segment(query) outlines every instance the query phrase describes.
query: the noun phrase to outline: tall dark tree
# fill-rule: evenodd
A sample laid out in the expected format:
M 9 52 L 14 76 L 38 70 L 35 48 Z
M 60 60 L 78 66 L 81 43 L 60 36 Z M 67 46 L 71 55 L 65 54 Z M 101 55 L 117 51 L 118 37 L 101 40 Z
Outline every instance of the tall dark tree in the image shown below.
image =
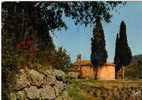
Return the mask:
M 116 68 L 120 69 L 122 66 L 123 70 L 123 80 L 124 78 L 124 74 L 125 68 L 124 70 L 125 66 L 126 66 L 131 62 L 132 56 L 131 50 L 128 44 L 126 32 L 126 25 L 124 21 L 122 21 L 120 25 L 120 31 L 119 36 L 116 42 L 116 51 L 114 52 L 116 52 L 114 64 L 115 62 L 116 66 L 119 66 Z
M 93 38 L 91 38 L 91 61 L 95 68 L 98 69 L 96 68 L 102 65 L 106 62 L 108 56 L 107 53 L 105 46 L 105 42 L 104 31 L 102 26 L 101 21 L 99 17 L 97 17 L 96 20 L 96 24 L 93 31 Z M 97 76 L 97 73 L 96 74 Z
M 119 39 L 119 34 L 117 34 L 115 47 L 115 51 L 114 64 L 116 65 L 115 70 L 115 77 L 117 78 L 118 75 L 117 74 L 118 70 L 119 72 L 120 66 L 120 60 L 119 53 L 120 51 L 119 44 L 120 46 L 119 42 L 120 44 Z
M 124 70 L 125 66 L 126 66 L 130 63 L 132 58 L 132 54 L 129 46 L 128 45 L 126 31 L 126 25 L 124 21 L 122 21 L 120 27 L 120 65 L 122 66 L 123 70 L 123 80 L 124 78 L 125 73 L 124 75 L 125 68 Z

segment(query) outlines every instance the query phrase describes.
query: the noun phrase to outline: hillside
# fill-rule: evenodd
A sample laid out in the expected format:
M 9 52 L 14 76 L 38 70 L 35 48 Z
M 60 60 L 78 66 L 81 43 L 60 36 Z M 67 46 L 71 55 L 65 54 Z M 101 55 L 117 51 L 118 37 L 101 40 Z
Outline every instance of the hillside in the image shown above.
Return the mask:
M 136 64 L 138 61 L 142 60 L 142 54 L 137 54 L 139 55 L 136 55 L 132 57 L 132 61 L 131 61 L 130 65 Z
M 131 64 L 126 67 L 125 76 L 127 79 L 142 79 L 142 54 L 137 55 L 132 57 L 132 61 Z

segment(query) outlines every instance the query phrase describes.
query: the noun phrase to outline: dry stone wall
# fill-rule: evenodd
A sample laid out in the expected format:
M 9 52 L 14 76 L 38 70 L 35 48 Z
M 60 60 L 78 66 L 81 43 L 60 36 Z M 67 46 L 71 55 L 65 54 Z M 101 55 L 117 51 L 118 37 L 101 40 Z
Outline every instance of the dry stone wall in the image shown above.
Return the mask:
M 67 100 L 69 99 L 68 94 L 66 90 L 66 84 L 64 83 L 65 77 L 65 73 L 59 70 L 50 70 L 46 71 L 43 73 L 39 72 L 35 70 L 32 69 L 27 71 L 22 70 L 20 74 L 19 72 L 16 76 L 16 79 L 13 84 L 14 84 L 13 86 L 14 92 L 10 94 L 9 99 L 10 100 Z

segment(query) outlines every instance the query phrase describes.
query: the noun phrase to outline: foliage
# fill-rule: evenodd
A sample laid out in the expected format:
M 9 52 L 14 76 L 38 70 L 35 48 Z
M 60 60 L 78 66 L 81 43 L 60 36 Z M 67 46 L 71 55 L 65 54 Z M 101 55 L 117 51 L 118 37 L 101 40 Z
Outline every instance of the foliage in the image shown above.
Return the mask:
M 126 78 L 131 79 L 142 79 L 142 61 L 141 63 L 142 60 L 138 60 L 140 61 L 136 61 L 138 62 L 135 64 L 128 65 L 126 68 L 125 74 Z
M 104 1 L 99 2 L 95 1 L 79 2 L 57 2 L 51 1 L 53 2 L 5 2 L 2 4 L 2 8 L 4 8 L 8 9 L 10 14 L 14 15 L 14 13 L 12 13 L 15 9 L 15 7 L 19 8 L 16 10 L 19 12 L 22 10 L 20 9 L 24 9 L 24 11 L 29 15 L 33 15 L 30 17 L 33 17 L 34 11 L 36 7 L 37 12 L 41 12 L 39 13 L 43 20 L 47 22 L 45 23 L 49 26 L 48 27 L 50 30 L 55 29 L 60 29 L 64 27 L 65 28 L 67 27 L 64 21 L 63 22 L 63 17 L 65 14 L 65 17 L 70 17 L 74 20 L 75 24 L 82 24 L 87 25 L 96 23 L 95 22 L 95 18 L 96 16 L 100 16 L 101 19 L 109 23 L 112 16 L 113 15 L 109 12 L 118 6 L 123 5 L 127 2 L 104 2 Z M 34 19 L 31 20 L 31 21 L 32 22 Z
M 2 20 L 3 25 L 3 29 L 8 31 L 8 34 L 13 34 L 17 39 L 13 41 L 17 42 L 28 39 L 31 40 L 36 41 L 36 42 L 42 50 L 48 49 L 50 48 L 54 49 L 55 48 L 53 42 L 52 44 L 52 39 L 49 32 L 48 24 L 44 23 L 46 22 L 42 20 L 39 11 L 39 9 L 35 7 L 35 4 L 36 2 L 4 2 L 2 6 L 3 11 L 3 15 L 7 14 L 7 16 L 5 17 L 3 17 L 3 22 Z M 15 28 L 16 26 L 16 30 Z
M 10 65 L 11 64 L 15 64 L 17 59 L 15 58 L 17 57 L 15 47 L 16 49 L 16 44 L 14 47 L 13 39 L 15 39 L 15 37 L 11 36 L 13 35 L 8 34 L 8 32 L 4 30 L 2 30 L 2 65 L 4 66 L 8 64 Z M 10 46 L 11 44 L 11 48 Z
M 49 52 L 51 51 L 56 52 L 55 47 L 52 41 L 52 36 L 51 38 L 49 30 L 60 29 L 66 26 L 64 21 L 63 23 L 63 16 L 70 17 L 75 20 L 75 23 L 86 24 L 86 25 L 95 23 L 95 17 L 96 15 L 108 22 L 110 19 L 111 13 L 110 15 L 110 10 L 114 8 L 118 5 L 125 4 L 121 2 L 3 2 L 2 5 L 2 28 L 3 32 L 5 32 L 6 35 L 11 38 L 11 40 L 8 38 L 3 36 L 5 34 L 4 33 L 2 33 L 3 41 L 9 41 L 11 41 L 11 43 L 7 43 L 7 49 L 8 48 L 12 50 L 11 51 L 7 50 L 7 56 L 11 57 L 12 58 L 4 57 L 8 59 L 6 60 L 2 60 L 7 63 L 10 59 L 15 62 L 16 64 L 16 60 L 12 60 L 12 59 L 16 59 L 17 57 L 14 58 L 15 55 L 16 57 L 16 51 L 13 47 L 19 42 L 23 40 L 30 40 L 35 41 L 35 45 L 36 45 L 40 48 L 42 52 L 44 52 L 48 50 Z M 3 42 L 3 47 L 5 44 L 6 46 L 5 42 Z M 11 54 L 12 52 L 15 53 L 15 54 Z M 6 52 L 5 49 L 4 52 Z M 12 36 L 13 38 L 10 37 Z M 46 54 L 41 54 L 44 55 Z
M 126 25 L 124 21 L 122 21 L 120 27 L 120 41 L 119 39 L 120 43 L 120 65 L 125 66 L 127 66 L 131 61 L 132 56 L 130 48 L 128 45 L 126 33 Z
M 138 66 L 142 66 L 142 59 L 140 60 L 138 60 L 137 64 Z
M 91 55 L 91 61 L 94 66 L 95 67 L 99 67 L 97 66 L 102 65 L 106 62 L 107 56 L 107 52 L 105 46 L 105 44 L 104 31 L 99 17 L 96 23 L 96 25 L 93 31 L 93 38 L 91 38 L 91 52 L 92 50 Z
M 115 55 L 114 60 L 114 64 L 116 64 L 115 71 L 116 73 L 119 69 L 120 71 L 120 65 L 119 52 L 120 52 L 119 49 L 120 51 L 119 44 L 120 46 L 119 41 L 119 34 L 117 34 L 116 42 L 115 47 L 116 45 L 115 50 Z M 116 74 L 116 76 L 117 76 L 117 75 Z
M 37 54 L 34 49 L 40 48 L 42 52 L 46 50 L 51 51 L 55 51 L 55 47 L 52 41 L 52 37 L 51 37 L 46 23 L 42 21 L 38 12 L 38 10 L 35 6 L 34 8 L 35 2 L 31 2 L 27 3 L 23 2 L 4 2 L 2 6 L 2 25 L 3 23 L 2 30 L 2 44 L 3 44 L 2 48 L 3 52 L 2 51 L 3 58 L 2 62 L 5 67 L 11 64 L 16 68 L 17 67 L 17 63 L 21 62 L 22 66 L 23 65 L 27 62 L 28 59 L 27 58 L 28 54 L 31 53 L 29 56 L 31 57 L 29 58 L 33 58 L 33 53 L 30 52 L 35 52 L 34 53 L 34 55 Z M 32 42 L 32 48 L 28 48 L 30 50 L 22 50 L 18 49 L 20 46 L 20 44 L 17 44 L 21 42 L 21 41 L 25 41 L 27 40 L 31 40 Z M 26 45 L 23 49 L 26 49 L 27 47 Z M 32 59 L 32 61 L 35 60 L 35 59 Z M 25 56 L 27 56 L 26 57 L 22 57 Z M 39 56 L 38 54 L 37 56 Z
M 118 71 L 122 66 L 126 66 L 130 63 L 132 58 L 132 54 L 129 46 L 128 45 L 126 33 L 126 25 L 124 21 L 122 21 L 120 27 L 120 32 L 121 33 L 117 34 L 116 44 L 115 53 L 114 63 L 115 63 L 117 67 L 116 70 Z
M 66 49 L 64 49 L 61 47 L 60 46 L 56 52 L 55 56 L 52 58 L 54 59 L 52 63 L 53 67 L 57 68 L 58 69 L 62 69 L 63 70 L 71 65 L 71 61 L 70 56 L 66 53 Z
M 39 59 L 39 63 L 42 65 L 48 66 L 52 66 L 52 67 L 57 69 L 66 70 L 66 68 L 70 67 L 71 65 L 71 60 L 69 55 L 67 54 L 66 49 L 64 49 L 61 47 L 60 46 L 57 50 L 53 51 L 41 51 L 41 53 Z
M 81 2 L 73 2 L 69 1 L 71 2 L 39 2 L 37 5 L 37 7 L 40 7 L 42 13 L 40 14 L 42 15 L 44 20 L 48 23 L 50 29 L 54 29 L 57 28 L 59 29 L 63 27 L 67 28 L 67 27 L 64 21 L 63 22 L 63 17 L 71 17 L 74 21 L 76 25 L 79 24 L 84 24 L 86 26 L 90 24 L 93 24 L 94 26 L 96 16 L 100 16 L 101 19 L 109 23 L 112 16 L 113 15 L 109 12 L 118 6 L 119 5 L 125 4 L 125 2 L 99 2 L 93 1 Z M 50 15 L 55 15 L 51 17 Z M 53 20 L 54 20 L 54 22 L 50 22 Z

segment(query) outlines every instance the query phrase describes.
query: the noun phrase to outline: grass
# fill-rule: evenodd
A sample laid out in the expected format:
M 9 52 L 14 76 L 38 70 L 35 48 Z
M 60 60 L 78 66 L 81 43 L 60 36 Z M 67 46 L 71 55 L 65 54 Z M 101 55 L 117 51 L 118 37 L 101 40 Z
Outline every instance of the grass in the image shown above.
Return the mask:
M 83 95 L 80 94 L 80 88 L 76 86 L 80 85 L 77 83 L 79 82 L 73 81 L 72 82 L 72 83 L 67 86 L 67 89 L 70 97 L 74 100 L 84 100 L 84 99 Z
M 138 64 L 133 64 L 135 65 L 130 65 L 126 67 L 125 76 L 129 79 L 142 79 L 142 65 Z
M 79 79 L 75 79 L 73 80 L 72 80 L 71 84 L 68 85 L 67 88 L 69 95 L 72 99 L 73 100 L 105 100 L 113 98 L 111 99 L 114 100 L 118 100 L 115 98 L 123 98 L 121 97 L 125 98 L 123 100 L 127 99 L 128 100 L 129 100 L 130 95 L 132 91 L 133 90 L 137 91 L 141 91 L 142 93 L 142 80 L 112 80 L 108 81 L 102 80 L 87 80 Z M 140 99 L 137 100 L 142 100 L 142 98 Z

